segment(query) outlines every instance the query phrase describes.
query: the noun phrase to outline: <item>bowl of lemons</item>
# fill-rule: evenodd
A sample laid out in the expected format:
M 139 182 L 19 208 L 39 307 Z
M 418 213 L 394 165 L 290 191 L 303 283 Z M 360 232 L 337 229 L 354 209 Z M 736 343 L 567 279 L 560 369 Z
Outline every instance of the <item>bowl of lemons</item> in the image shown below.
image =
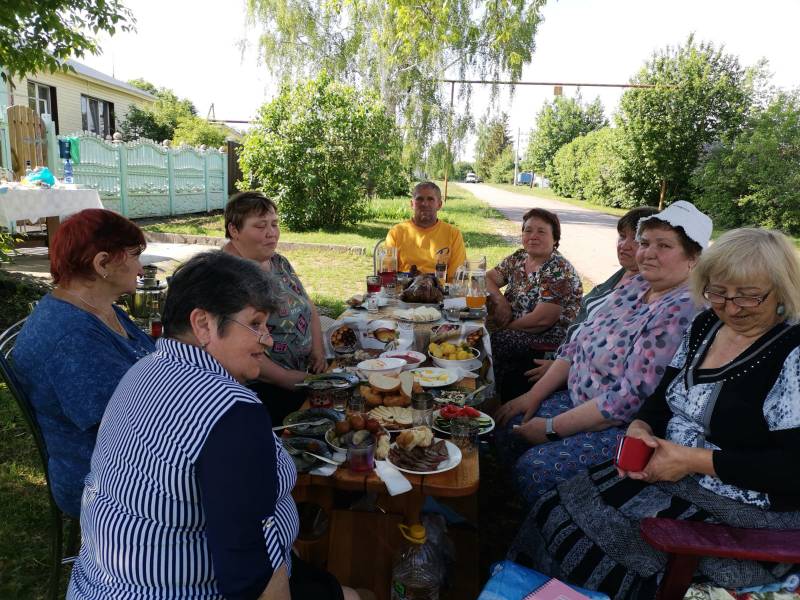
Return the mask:
M 481 352 L 477 349 L 471 347 L 465 343 L 453 343 L 449 342 L 437 343 L 431 342 L 428 347 L 428 353 L 435 365 L 444 369 L 457 367 L 469 371 L 473 371 L 479 369 L 482 363 L 481 358 Z

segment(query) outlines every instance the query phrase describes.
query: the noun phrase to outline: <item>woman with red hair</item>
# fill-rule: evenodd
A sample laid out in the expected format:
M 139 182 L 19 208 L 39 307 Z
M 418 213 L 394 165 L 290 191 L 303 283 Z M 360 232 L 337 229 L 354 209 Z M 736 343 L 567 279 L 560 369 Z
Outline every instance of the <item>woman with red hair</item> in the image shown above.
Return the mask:
M 21 330 L 12 357 L 18 377 L 34 408 L 48 451 L 48 471 L 54 499 L 64 512 L 74 517 L 79 516 L 81 495 L 99 424 L 107 404 L 120 379 L 137 360 L 155 350 L 153 343 L 114 302 L 123 294 L 135 292 L 137 275 L 141 273 L 140 256 L 145 246 L 144 235 L 133 222 L 109 210 L 87 209 L 72 216 L 61 225 L 50 248 L 51 272 L 56 288 L 41 299 Z

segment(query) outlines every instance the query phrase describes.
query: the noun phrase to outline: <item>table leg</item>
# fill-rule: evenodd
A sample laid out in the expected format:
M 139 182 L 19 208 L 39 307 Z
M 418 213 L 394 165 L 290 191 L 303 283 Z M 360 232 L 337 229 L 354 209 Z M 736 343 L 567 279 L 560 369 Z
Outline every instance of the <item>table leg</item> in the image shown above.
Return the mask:
M 48 248 L 52 247 L 52 242 L 55 235 L 60 226 L 60 217 L 56 216 L 46 217 L 47 237 L 47 246 Z

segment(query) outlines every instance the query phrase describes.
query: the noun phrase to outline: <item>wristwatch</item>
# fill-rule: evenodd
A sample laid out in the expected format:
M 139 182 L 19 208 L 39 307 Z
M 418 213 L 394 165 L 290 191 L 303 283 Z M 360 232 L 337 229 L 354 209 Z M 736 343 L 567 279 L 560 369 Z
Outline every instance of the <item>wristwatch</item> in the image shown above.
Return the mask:
M 552 442 L 558 441 L 563 438 L 554 430 L 554 417 L 547 417 L 545 420 L 545 435 L 548 440 Z

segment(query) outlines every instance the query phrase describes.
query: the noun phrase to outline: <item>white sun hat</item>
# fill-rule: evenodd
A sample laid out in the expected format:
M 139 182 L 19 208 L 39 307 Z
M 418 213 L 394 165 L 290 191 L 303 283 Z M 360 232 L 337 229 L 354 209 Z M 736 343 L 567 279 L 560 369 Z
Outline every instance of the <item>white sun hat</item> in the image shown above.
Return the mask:
M 656 214 L 639 220 L 637 230 L 637 239 L 639 239 L 643 223 L 651 219 L 657 219 L 668 223 L 674 227 L 682 227 L 687 236 L 704 249 L 708 248 L 709 243 L 713 228 L 712 219 L 697 209 L 694 205 L 687 201 L 680 200 L 671 204 L 662 211 Z

